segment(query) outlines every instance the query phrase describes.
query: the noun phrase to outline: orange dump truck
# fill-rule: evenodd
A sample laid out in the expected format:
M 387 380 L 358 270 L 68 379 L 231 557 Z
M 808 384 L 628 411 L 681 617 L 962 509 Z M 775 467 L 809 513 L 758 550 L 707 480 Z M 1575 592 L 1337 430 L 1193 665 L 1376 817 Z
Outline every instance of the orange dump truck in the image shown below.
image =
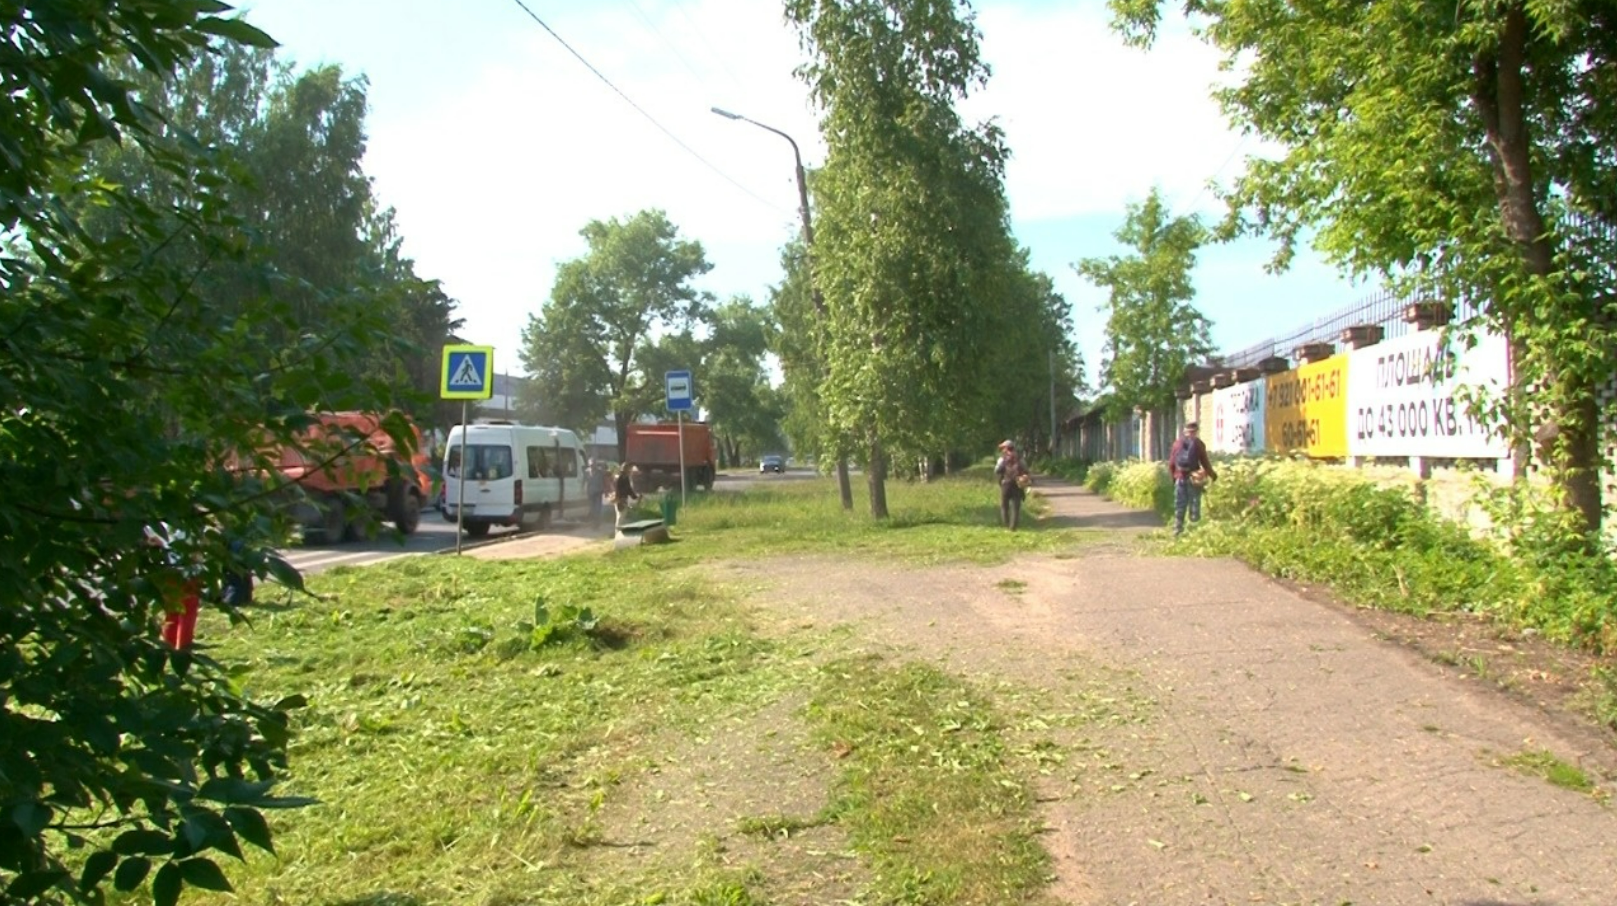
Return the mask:
M 290 502 L 291 518 L 309 534 L 319 534 L 325 542 L 362 539 L 376 521 L 390 522 L 403 534 L 412 534 L 419 525 L 421 511 L 429 495 L 428 459 L 421 447 L 419 430 L 412 425 L 415 449 L 407 455 L 397 447 L 376 414 L 357 412 L 319 413 L 318 420 L 305 431 L 299 446 L 281 449 L 279 471 L 283 480 L 302 489 Z M 395 477 L 389 477 L 389 462 L 396 462 L 400 470 Z M 352 498 L 365 502 L 363 512 L 353 506 Z
M 631 423 L 627 429 L 625 461 L 639 468 L 645 490 L 680 486 L 680 427 L 678 423 Z M 704 422 L 685 422 L 683 426 L 684 466 L 687 487 L 702 487 L 711 491 L 717 471 L 716 450 L 710 427 Z

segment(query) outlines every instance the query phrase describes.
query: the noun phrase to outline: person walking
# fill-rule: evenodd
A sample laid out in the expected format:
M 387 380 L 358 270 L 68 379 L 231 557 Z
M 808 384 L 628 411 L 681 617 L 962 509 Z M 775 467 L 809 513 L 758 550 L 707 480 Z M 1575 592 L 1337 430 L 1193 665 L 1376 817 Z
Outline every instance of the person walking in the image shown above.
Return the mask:
M 622 527 L 630 510 L 632 501 L 640 499 L 633 485 L 632 474 L 634 467 L 629 463 L 625 462 L 620 467 L 614 485 L 614 501 L 616 509 L 616 528 Z
M 999 446 L 1000 455 L 994 468 L 994 473 L 1000 484 L 1000 511 L 1002 526 L 1014 531 L 1018 528 L 1021 507 L 1025 496 L 1025 490 L 1031 483 L 1031 479 L 1011 440 L 1005 440 Z
M 1217 479 L 1216 473 L 1211 464 L 1206 445 L 1199 437 L 1199 426 L 1197 422 L 1188 422 L 1185 427 L 1182 436 L 1176 440 L 1169 452 L 1168 461 L 1170 473 L 1174 484 L 1175 518 L 1174 533 L 1176 537 L 1183 534 L 1187 509 L 1192 523 L 1199 522 L 1201 497 L 1204 482 Z

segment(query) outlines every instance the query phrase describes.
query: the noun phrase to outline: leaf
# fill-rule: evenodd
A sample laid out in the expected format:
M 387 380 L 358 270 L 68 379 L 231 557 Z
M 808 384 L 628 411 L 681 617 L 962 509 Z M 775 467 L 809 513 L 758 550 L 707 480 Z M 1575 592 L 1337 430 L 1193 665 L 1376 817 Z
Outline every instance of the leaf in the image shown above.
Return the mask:
M 253 804 L 262 809 L 283 809 L 300 808 L 319 804 L 321 800 L 311 797 L 290 796 L 286 797 L 266 797 Z
M 182 876 L 186 884 L 213 891 L 232 891 L 233 889 L 223 872 L 213 861 L 203 858 L 193 858 L 179 863 Z
M 13 822 L 23 833 L 27 837 L 38 837 L 48 825 L 52 815 L 52 810 L 41 802 L 29 801 L 20 804 L 13 808 L 11 816 Z
M 229 804 L 245 804 L 255 802 L 273 788 L 273 781 L 249 781 L 238 778 L 213 778 L 202 784 L 197 794 L 198 798 Z
M 144 857 L 135 857 L 126 859 L 119 864 L 114 875 L 114 886 L 116 890 L 126 892 L 133 890 L 143 882 L 150 870 L 151 864 L 150 860 Z
M 137 855 L 166 854 L 172 852 L 174 841 L 170 834 L 155 829 L 135 829 L 120 834 L 114 841 L 112 848 L 114 852 L 123 855 Z
M 152 883 L 152 893 L 154 906 L 176 906 L 183 885 L 183 877 L 178 864 L 174 862 L 167 862 L 157 872 Z
M 289 562 L 278 554 L 272 554 L 266 558 L 265 563 L 271 576 L 279 583 L 295 591 L 305 591 L 306 589 L 302 573 Z
M 197 31 L 222 37 L 243 45 L 267 49 L 272 49 L 280 46 L 278 42 L 264 32 L 241 19 L 227 19 L 214 16 L 209 16 L 197 20 L 195 26 Z
M 284 697 L 275 703 L 272 707 L 275 710 L 279 711 L 300 709 L 308 706 L 309 702 L 307 698 L 304 694 L 298 693 Z
M 94 853 L 86 859 L 79 881 L 79 888 L 81 892 L 88 892 L 98 886 L 102 881 L 118 864 L 118 855 L 111 851 L 103 850 Z
M 69 878 L 69 873 L 61 870 L 49 870 L 51 871 L 31 872 L 18 875 L 6 888 L 7 898 L 15 901 L 26 902 L 33 900 L 60 882 Z
M 271 832 L 263 815 L 258 810 L 242 807 L 231 807 L 224 810 L 224 817 L 240 837 L 249 843 L 267 852 L 274 854 Z

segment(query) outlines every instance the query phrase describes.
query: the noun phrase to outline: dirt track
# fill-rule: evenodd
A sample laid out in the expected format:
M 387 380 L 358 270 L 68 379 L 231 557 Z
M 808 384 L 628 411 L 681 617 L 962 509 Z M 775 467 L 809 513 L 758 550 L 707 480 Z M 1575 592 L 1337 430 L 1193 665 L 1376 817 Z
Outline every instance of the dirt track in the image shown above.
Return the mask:
M 796 558 L 725 565 L 720 571 L 764 587 L 758 606 L 791 623 L 852 624 L 869 644 L 934 660 L 979 682 L 1039 688 L 1060 706 L 1101 698 L 1118 703 L 1124 718 L 1090 724 L 1063 736 L 1064 758 L 1041 788 L 1058 900 L 1075 904 L 1434 904 L 1595 906 L 1617 903 L 1617 812 L 1596 796 L 1555 786 L 1505 765 L 1505 758 L 1547 751 L 1609 787 L 1615 757 L 1609 739 L 1386 640 L 1384 630 L 1350 609 L 1306 597 L 1231 561 L 1139 556 L 1125 539 L 1150 521 L 1077 488 L 1042 481 L 1040 489 L 1062 524 L 1114 528 L 1120 541 L 1068 557 L 1025 558 L 1000 567 L 900 571 L 883 564 Z

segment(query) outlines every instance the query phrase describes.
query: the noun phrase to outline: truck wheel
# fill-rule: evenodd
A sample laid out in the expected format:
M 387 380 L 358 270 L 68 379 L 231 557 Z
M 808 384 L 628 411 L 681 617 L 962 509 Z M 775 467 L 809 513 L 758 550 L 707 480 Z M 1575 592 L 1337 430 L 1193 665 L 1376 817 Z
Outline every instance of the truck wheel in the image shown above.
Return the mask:
M 416 532 L 420 524 L 422 507 L 420 497 L 413 493 L 407 493 L 402 501 L 399 512 L 395 515 L 394 522 L 396 528 L 404 535 L 410 535 Z
M 704 490 L 711 491 L 713 487 L 715 479 L 715 473 L 713 468 L 709 467 L 704 469 L 701 483 Z
M 485 523 L 472 523 L 465 526 L 465 531 L 470 537 L 479 538 L 485 537 L 489 534 L 490 528 L 489 524 Z
M 342 538 L 347 524 L 344 503 L 341 497 L 334 495 L 329 495 L 322 500 L 323 511 L 320 526 L 323 541 L 329 544 L 339 542 Z

